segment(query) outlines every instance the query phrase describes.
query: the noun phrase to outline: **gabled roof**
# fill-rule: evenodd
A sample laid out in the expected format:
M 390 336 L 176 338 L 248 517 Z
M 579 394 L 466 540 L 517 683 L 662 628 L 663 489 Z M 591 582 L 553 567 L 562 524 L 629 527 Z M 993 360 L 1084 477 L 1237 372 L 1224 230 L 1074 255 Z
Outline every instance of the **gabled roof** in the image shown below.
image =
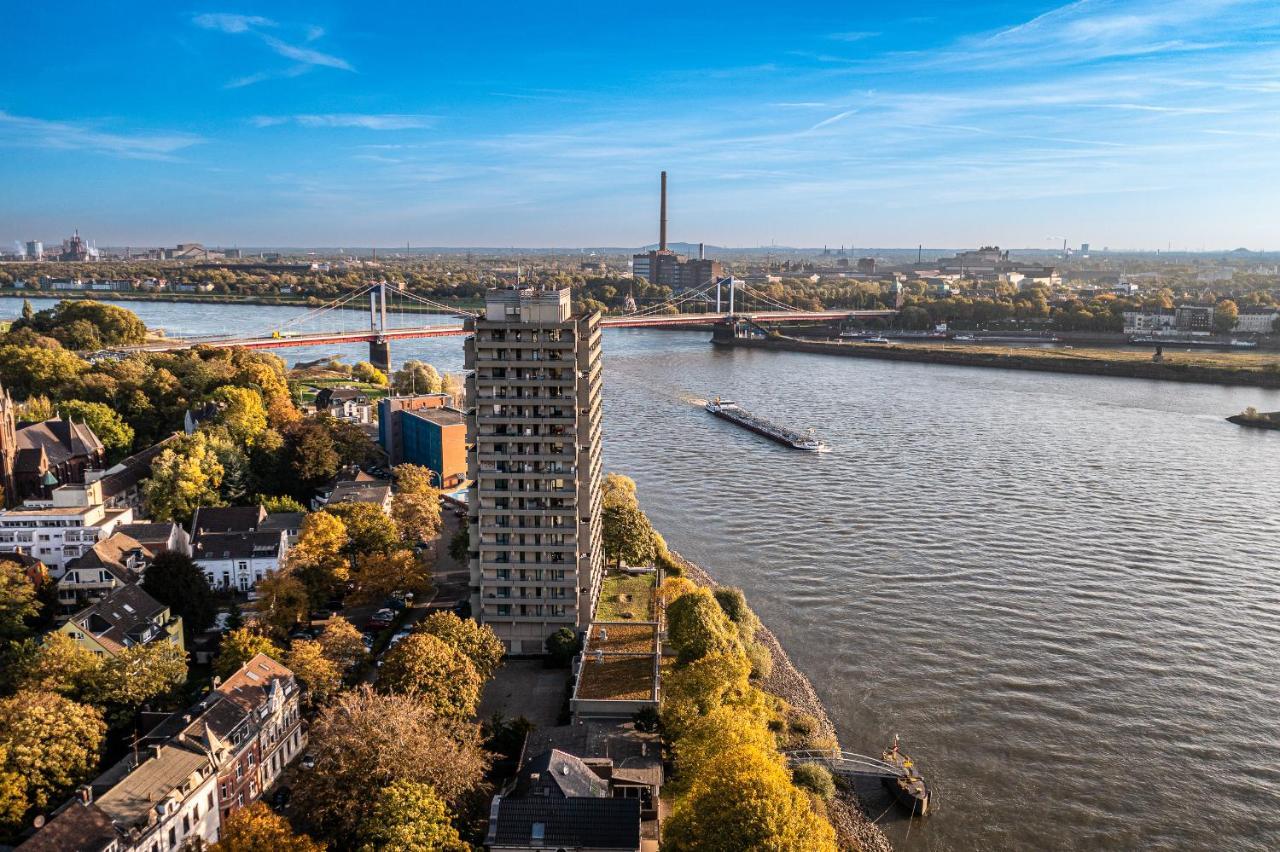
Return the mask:
M 102 442 L 86 424 L 65 420 L 59 417 L 36 423 L 19 424 L 16 435 L 16 444 L 19 449 L 43 448 L 48 457 L 50 465 L 59 465 L 77 456 L 89 456 L 102 453 L 104 449 Z
M 76 796 L 56 811 L 48 822 L 30 838 L 17 847 L 24 852 L 101 852 L 109 847 L 118 837 L 111 818 L 96 803 L 86 804 Z
M 269 514 L 259 527 L 260 530 L 298 530 L 306 516 L 306 512 L 279 512 Z
M 193 538 L 200 533 L 250 532 L 255 531 L 266 517 L 266 511 L 262 505 L 246 507 L 199 507 L 194 514 L 191 527 Z
M 192 774 L 209 765 L 209 757 L 174 746 L 159 746 L 157 754 L 144 761 L 118 783 L 97 798 L 97 805 L 110 817 L 126 825 L 145 824 L 148 812 L 169 795 L 183 786 Z
M 127 565 L 126 561 L 129 554 L 136 551 L 143 560 L 154 559 L 155 553 L 135 539 L 117 531 L 106 539 L 97 542 L 87 551 L 69 563 L 67 569 L 82 568 L 102 568 L 108 570 L 123 583 L 132 583 L 138 578 Z
M 252 557 L 280 558 L 284 529 L 243 532 L 198 532 L 193 536 L 192 555 L 195 560 L 228 559 L 246 559 Z
M 609 784 L 591 770 L 580 758 L 558 749 L 551 749 L 531 758 L 522 769 L 517 790 L 523 796 L 593 797 L 607 797 Z
M 118 652 L 139 642 L 148 625 L 168 608 L 154 599 L 138 585 L 124 585 L 114 590 L 101 600 L 72 615 L 69 621 L 111 651 Z
M 246 701 L 251 707 L 255 707 L 266 701 L 277 686 L 287 692 L 291 692 L 295 683 L 293 672 L 266 654 L 258 653 L 217 687 L 217 692 Z
M 103 495 L 108 498 L 127 492 L 150 475 L 154 460 L 173 441 L 179 436 L 175 433 L 153 445 L 120 461 L 109 469 L 101 479 Z
M 128 524 L 123 524 L 116 527 L 117 534 L 124 535 L 136 540 L 148 549 L 157 554 L 168 548 L 176 532 L 181 529 L 175 522 L 137 522 Z
M 588 848 L 598 850 L 640 850 L 640 801 L 636 798 L 501 798 L 494 806 L 486 846 L 499 846 L 565 848 Z

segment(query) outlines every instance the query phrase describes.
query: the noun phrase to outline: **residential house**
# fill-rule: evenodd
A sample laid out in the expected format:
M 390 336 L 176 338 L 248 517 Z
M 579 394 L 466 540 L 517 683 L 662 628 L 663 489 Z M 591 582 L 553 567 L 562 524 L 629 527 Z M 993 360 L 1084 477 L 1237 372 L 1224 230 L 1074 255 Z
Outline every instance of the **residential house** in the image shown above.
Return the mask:
M 32 499 L 17 508 L 0 511 L 0 552 L 22 552 L 38 558 L 48 566 L 54 578 L 59 578 L 70 561 L 113 533 L 118 525 L 133 522 L 132 508 L 109 508 L 104 504 L 101 481 L 78 485 L 66 485 L 54 488 L 48 499 Z
M 636 799 L 590 798 L 509 798 L 496 795 L 491 806 L 488 831 L 484 845 L 489 852 L 542 852 L 559 849 L 581 852 L 641 852 L 640 805 Z
M 178 437 L 176 433 L 147 448 L 126 458 L 107 469 L 86 471 L 86 482 L 100 481 L 102 489 L 102 498 L 107 508 L 120 508 L 129 507 L 139 511 L 143 508 L 142 484 L 151 474 L 152 465 L 156 458 Z
M 226 589 L 251 590 L 268 572 L 279 570 L 289 549 L 287 528 L 267 525 L 268 514 L 262 506 L 252 507 L 198 508 L 193 517 L 191 538 L 192 556 L 205 572 L 212 587 Z
M 116 533 L 132 538 L 157 555 L 166 551 L 174 551 L 190 555 L 191 551 L 190 536 L 183 527 L 174 522 L 159 522 L 142 521 L 118 525 Z
M 1234 328 L 1235 332 L 1267 335 L 1272 334 L 1276 323 L 1280 318 L 1280 309 L 1275 306 L 1246 306 L 1240 308 L 1236 324 Z
M 375 477 L 357 468 L 341 471 L 332 489 L 326 494 L 317 499 L 316 508 L 344 503 L 372 503 L 380 506 L 384 512 L 389 512 L 392 499 L 391 481 Z
M 119 588 L 139 582 L 147 565 L 155 556 L 154 552 L 134 539 L 117 531 L 107 538 L 96 543 L 80 556 L 69 562 L 65 572 L 57 582 L 59 616 L 68 617 L 85 607 L 102 599 Z
M 172 614 L 168 606 L 157 601 L 136 584 L 125 584 L 113 590 L 99 601 L 75 613 L 58 629 L 98 656 L 115 656 L 129 648 L 154 642 L 168 641 L 184 649 L 181 617 Z
M 372 423 L 372 407 L 369 397 L 358 388 L 344 387 L 326 387 L 318 389 L 314 402 L 316 413 L 326 413 L 338 420 L 361 425 Z

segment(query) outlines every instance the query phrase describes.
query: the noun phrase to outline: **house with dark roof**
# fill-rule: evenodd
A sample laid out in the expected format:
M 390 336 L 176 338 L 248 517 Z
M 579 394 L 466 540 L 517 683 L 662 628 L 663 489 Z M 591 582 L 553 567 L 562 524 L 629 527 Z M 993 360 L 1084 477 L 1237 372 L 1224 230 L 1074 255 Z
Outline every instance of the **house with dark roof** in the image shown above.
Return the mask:
M 174 522 L 139 521 L 120 525 L 116 528 L 116 532 L 134 539 L 157 555 L 166 551 L 174 551 L 190 555 L 191 550 L 190 537 L 183 527 Z
M 17 501 L 32 498 L 48 498 L 53 488 L 67 484 L 84 484 L 87 470 L 105 468 L 105 449 L 101 441 L 86 424 L 57 418 L 40 422 L 17 424 L 15 436 L 16 448 L 12 478 Z
M 640 805 L 636 799 L 578 797 L 572 798 L 510 798 L 496 796 L 491 805 L 488 831 L 484 846 L 490 852 L 543 852 L 561 849 L 577 852 L 641 852 Z
M 193 514 L 191 540 L 192 556 L 205 572 L 211 585 L 216 588 L 250 591 L 269 572 L 279 569 L 288 553 L 291 517 L 273 522 L 263 506 L 250 507 L 201 507 Z
M 157 601 L 136 584 L 127 584 L 119 587 L 97 602 L 75 613 L 58 629 L 98 656 L 116 656 L 128 648 L 155 642 L 168 641 L 184 649 L 181 617 L 172 614 L 168 606 Z
M 358 388 L 346 387 L 324 387 L 317 390 L 314 402 L 316 413 L 326 413 L 339 420 L 360 425 L 369 424 L 372 419 L 372 405 L 366 393 Z
M 154 551 L 118 530 L 109 537 L 96 543 L 88 550 L 68 563 L 66 570 L 57 582 L 59 616 L 68 617 L 82 608 L 100 600 L 115 590 L 139 582 L 146 567 L 155 555 Z
M 345 503 L 372 503 L 380 506 L 384 512 L 389 512 L 392 498 L 392 485 L 390 481 L 373 476 L 357 468 L 340 471 L 331 489 L 312 502 L 317 510 L 323 506 Z
M 137 510 L 143 507 L 141 483 L 150 476 L 154 461 L 179 435 L 175 433 L 151 446 L 122 460 L 104 471 L 90 471 L 86 473 L 87 481 L 100 481 L 105 505 L 109 508 L 129 507 Z

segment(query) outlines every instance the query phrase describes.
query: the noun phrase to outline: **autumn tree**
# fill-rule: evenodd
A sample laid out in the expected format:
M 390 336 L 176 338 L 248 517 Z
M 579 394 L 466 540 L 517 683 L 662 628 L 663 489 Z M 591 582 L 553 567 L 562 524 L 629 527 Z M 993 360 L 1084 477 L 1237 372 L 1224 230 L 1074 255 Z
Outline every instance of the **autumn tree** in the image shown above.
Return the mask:
M 667 607 L 668 638 L 677 651 L 679 662 L 686 663 L 713 653 L 717 654 L 741 652 L 737 632 L 710 591 L 703 587 L 678 598 Z
M 262 506 L 268 514 L 283 513 L 306 513 L 307 509 L 295 499 L 286 495 L 266 495 L 260 494 L 252 501 Z
M 378 686 L 384 691 L 415 696 L 425 706 L 442 717 L 466 718 L 473 715 L 478 704 L 482 682 L 476 668 L 462 652 L 436 636 L 426 633 L 412 633 L 387 653 L 379 673 Z
M 38 617 L 40 609 L 35 588 L 28 578 L 23 566 L 11 560 L 0 560 L 0 639 L 16 639 L 30 634 L 30 623 Z
M 267 637 L 260 634 L 247 626 L 229 632 L 223 637 L 218 655 L 214 662 L 214 670 L 217 675 L 224 678 L 228 677 L 259 653 L 263 653 L 278 661 L 283 659 L 283 650 Z
M 182 617 L 187 636 L 197 635 L 212 626 L 216 618 L 217 606 L 205 572 L 188 554 L 175 550 L 165 550 L 156 555 L 144 574 L 142 584 L 144 590 L 158 601 L 170 607 L 173 613 Z
M 8 344 L 0 346 L 0 384 L 16 398 L 22 399 L 35 393 L 68 386 L 87 370 L 90 365 L 73 353 L 59 348 Z
M 658 556 L 654 544 L 654 531 L 646 515 L 638 506 L 624 505 L 608 505 L 602 511 L 602 537 L 606 559 L 612 560 L 615 565 L 649 565 Z
M 671 739 L 678 739 L 687 727 L 698 718 L 726 705 L 742 708 L 743 712 L 767 714 L 764 695 L 749 684 L 751 668 L 749 661 L 740 653 L 708 655 L 664 675 L 660 714 L 663 727 Z
M 10 666 L 14 684 L 21 688 L 41 692 L 51 692 L 77 700 L 88 691 L 102 667 L 102 659 L 61 631 L 53 631 L 40 640 L 28 639 L 29 650 L 19 656 Z
M 363 662 L 367 654 L 360 631 L 346 618 L 335 616 L 327 621 L 323 631 L 318 640 L 325 656 L 337 666 L 340 671 L 344 672 Z
M 251 446 L 268 425 L 267 413 L 261 394 L 254 389 L 229 385 L 225 385 L 216 389 L 211 396 L 211 400 L 220 411 L 214 421 L 225 428 L 232 440 L 241 446 Z
M 752 642 L 760 625 L 759 619 L 749 607 L 746 602 L 745 596 L 741 589 L 733 587 L 717 587 L 713 593 L 716 601 L 729 620 L 733 623 L 741 639 L 745 643 Z
M 482 625 L 471 619 L 462 619 L 450 611 L 436 611 L 418 623 L 416 631 L 434 636 L 455 648 L 468 658 L 483 681 L 487 681 L 502 663 L 505 652 L 502 642 L 488 625 Z
M 402 369 L 394 372 L 391 381 L 391 385 L 395 394 L 400 395 L 437 393 L 441 391 L 442 381 L 438 372 L 433 366 L 419 360 L 409 360 L 404 363 Z
M 1238 320 L 1239 310 L 1237 303 L 1229 299 L 1224 299 L 1214 305 L 1213 325 L 1218 334 L 1229 334 L 1235 327 Z
M 221 824 L 219 841 L 209 848 L 209 852 L 324 852 L 325 847 L 303 834 L 296 833 L 285 818 L 276 814 L 259 800 L 246 807 L 235 809 Z
M 808 796 L 794 785 L 779 755 L 750 745 L 722 749 L 706 763 L 686 794 L 678 800 L 663 830 L 663 845 L 691 852 L 737 852 L 744 849 L 803 850 L 815 852 L 836 852 L 835 831 L 824 817 L 816 812 Z
M 323 512 L 333 515 L 342 521 L 347 533 L 346 553 L 350 558 L 377 553 L 390 553 L 399 548 L 400 534 L 395 523 L 382 509 L 381 505 L 373 503 L 353 502 L 327 506 Z
M 143 492 L 149 515 L 156 520 L 172 520 L 187 524 L 198 507 L 224 505 L 219 491 L 225 471 L 208 436 L 199 431 L 191 435 L 178 438 L 163 449 L 153 462 L 150 477 L 143 485 Z
M 329 430 L 312 418 L 291 423 L 283 431 L 284 442 L 279 455 L 285 466 L 283 473 L 290 477 L 291 486 L 284 489 L 300 500 L 308 499 L 316 490 L 334 477 L 340 466 L 341 460 Z
M 391 503 L 391 515 L 405 543 L 410 545 L 431 541 L 439 535 L 441 527 L 440 492 L 430 484 L 435 473 L 422 465 L 402 464 L 394 469 L 396 490 Z
M 297 542 L 289 552 L 285 568 L 286 572 L 298 578 L 304 585 L 313 604 L 326 600 L 338 584 L 347 581 L 350 575 L 348 559 L 346 555 L 348 540 L 346 525 L 335 515 L 325 511 L 308 514 L 302 521 Z
M 389 383 L 387 375 L 367 361 L 362 361 L 356 363 L 352 368 L 352 378 L 358 381 L 378 386 L 385 386 Z
M 490 759 L 482 747 L 478 727 L 470 722 L 439 717 L 430 706 L 413 696 L 377 693 L 365 685 L 355 690 L 339 693 L 332 704 L 322 710 L 309 730 L 309 748 L 316 766 L 299 779 L 295 801 L 299 809 L 324 830 L 340 848 L 354 847 L 368 812 L 368 803 L 351 791 L 385 789 L 399 780 L 430 785 L 445 802 L 451 805 L 481 784 Z
M 284 659 L 284 665 L 294 672 L 306 690 L 313 707 L 324 703 L 341 688 L 342 672 L 336 664 L 325 655 L 323 646 L 319 642 L 310 640 L 294 640 Z
M 711 709 L 707 714 L 690 720 L 673 744 L 678 782 L 675 790 L 686 790 L 692 781 L 704 775 L 706 768 L 722 751 L 737 748 L 751 748 L 766 752 L 776 749 L 776 740 L 762 719 L 752 714 L 742 712 L 730 705 L 719 705 Z
M 309 610 L 310 597 L 308 589 L 296 575 L 282 571 L 268 571 L 255 587 L 258 594 L 256 605 L 260 622 L 279 634 L 285 634 L 296 624 L 306 618 Z
M 0 747 L 7 755 L 4 770 L 20 777 L 26 786 L 25 796 L 28 806 L 43 810 L 57 802 L 77 785 L 90 777 L 97 766 L 99 751 L 106 728 L 99 710 L 75 702 L 54 693 L 25 690 L 0 701 Z
M 399 780 L 375 792 L 368 817 L 361 823 L 359 852 L 416 852 L 421 849 L 436 852 L 470 852 L 471 846 L 463 842 L 456 829 L 452 826 L 447 805 L 430 785 L 404 780 Z
M 349 599 L 357 603 L 375 602 L 398 590 L 420 595 L 430 590 L 430 575 L 427 567 L 413 551 L 401 549 L 388 553 L 378 552 L 358 557 L 353 578 L 355 588 Z
M 63 418 L 85 423 L 102 442 L 106 451 L 108 463 L 113 464 L 128 455 L 133 445 L 136 431 L 112 408 L 100 402 L 89 402 L 73 399 L 59 402 L 57 408 Z

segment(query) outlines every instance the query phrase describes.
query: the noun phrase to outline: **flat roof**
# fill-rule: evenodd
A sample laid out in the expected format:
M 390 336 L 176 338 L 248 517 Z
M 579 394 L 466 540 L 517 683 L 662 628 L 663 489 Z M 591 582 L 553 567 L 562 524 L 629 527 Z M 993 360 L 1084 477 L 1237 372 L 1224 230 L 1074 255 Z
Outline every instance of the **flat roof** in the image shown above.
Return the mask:
M 655 685 L 655 658 L 653 654 L 641 655 L 606 655 L 598 661 L 588 653 L 583 662 L 575 698 L 593 700 L 643 701 L 653 700 Z
M 409 411 L 404 411 L 405 415 L 416 417 L 427 420 L 442 426 L 459 425 L 465 425 L 466 421 L 463 413 L 455 409 L 447 408 L 426 408 Z

